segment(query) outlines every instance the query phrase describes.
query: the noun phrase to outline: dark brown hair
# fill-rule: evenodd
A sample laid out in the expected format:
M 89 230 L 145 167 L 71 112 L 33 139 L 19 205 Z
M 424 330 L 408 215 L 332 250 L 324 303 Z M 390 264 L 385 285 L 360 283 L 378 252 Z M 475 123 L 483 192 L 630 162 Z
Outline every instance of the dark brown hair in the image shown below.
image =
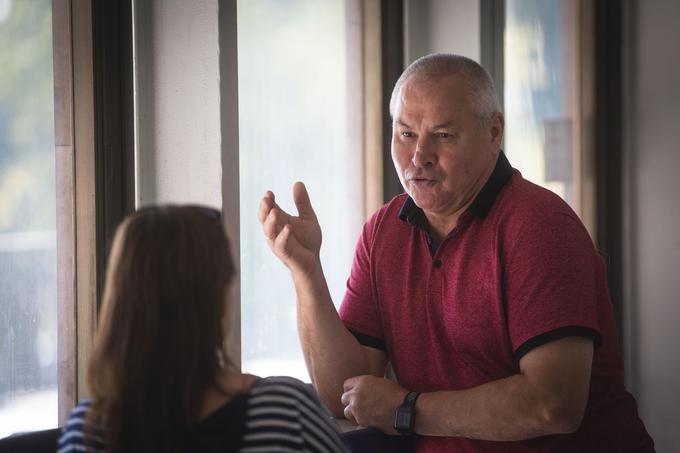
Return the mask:
M 223 322 L 227 290 L 235 272 L 228 244 L 218 211 L 196 206 L 164 206 L 145 208 L 126 218 L 117 231 L 109 258 L 100 322 L 88 368 L 87 378 L 92 401 L 87 418 L 87 426 L 101 428 L 108 452 L 169 452 L 181 450 L 186 431 L 198 422 L 205 392 L 211 386 L 220 389 L 217 378 L 225 359 L 223 341 Z

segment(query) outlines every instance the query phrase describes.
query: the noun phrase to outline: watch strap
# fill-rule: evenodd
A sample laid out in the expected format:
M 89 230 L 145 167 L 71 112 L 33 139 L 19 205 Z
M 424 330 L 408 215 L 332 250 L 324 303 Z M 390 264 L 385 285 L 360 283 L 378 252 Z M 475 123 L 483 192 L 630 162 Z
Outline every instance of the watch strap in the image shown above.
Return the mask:
M 402 406 L 406 406 L 409 407 L 414 408 L 417 399 L 420 395 L 421 392 L 410 391 L 405 397 Z
M 395 430 L 402 434 L 413 434 L 413 430 L 415 423 L 415 405 L 417 400 L 421 393 L 413 391 L 408 393 L 405 397 L 402 405 L 397 408 L 395 412 L 395 421 L 394 426 Z

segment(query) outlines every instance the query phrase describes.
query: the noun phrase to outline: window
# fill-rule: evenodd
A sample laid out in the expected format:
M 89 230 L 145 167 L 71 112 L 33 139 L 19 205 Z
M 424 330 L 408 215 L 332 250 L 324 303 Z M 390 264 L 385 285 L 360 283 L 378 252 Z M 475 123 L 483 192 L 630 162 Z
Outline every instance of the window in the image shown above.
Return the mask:
M 581 185 L 582 154 L 581 149 L 578 20 L 578 0 L 507 0 L 505 5 L 504 100 L 506 121 L 505 146 L 511 163 L 522 172 L 524 177 L 555 192 L 567 201 L 577 213 L 582 214 Z
M 0 0 L 0 131 L 0 438 L 18 431 L 49 428 L 57 425 L 58 408 L 57 387 L 57 287 L 53 73 L 52 38 L 52 8 L 50 0 L 18 1 Z
M 242 363 L 244 371 L 260 375 L 286 374 L 310 381 L 301 353 L 296 327 L 296 300 L 289 272 L 269 250 L 256 217 L 257 208 L 265 190 L 273 190 L 281 207 L 295 214 L 291 188 L 297 179 L 305 182 L 323 230 L 322 263 L 333 300 L 337 306 L 342 300 L 355 245 L 364 219 L 363 168 L 361 105 L 361 59 L 356 59 L 360 54 L 360 26 L 352 26 L 357 7 L 354 1 L 335 0 L 331 1 L 299 0 L 283 2 L 272 0 L 245 0 L 237 2 L 240 168 Z

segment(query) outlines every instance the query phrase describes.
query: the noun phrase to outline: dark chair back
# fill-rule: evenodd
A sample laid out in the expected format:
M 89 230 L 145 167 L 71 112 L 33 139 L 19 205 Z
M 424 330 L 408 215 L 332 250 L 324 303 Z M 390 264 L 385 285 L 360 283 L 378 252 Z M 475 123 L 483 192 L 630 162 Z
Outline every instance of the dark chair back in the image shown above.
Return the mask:
M 15 434 L 0 440 L 0 453 L 53 453 L 57 451 L 57 442 L 61 432 L 61 428 L 55 428 L 46 430 Z

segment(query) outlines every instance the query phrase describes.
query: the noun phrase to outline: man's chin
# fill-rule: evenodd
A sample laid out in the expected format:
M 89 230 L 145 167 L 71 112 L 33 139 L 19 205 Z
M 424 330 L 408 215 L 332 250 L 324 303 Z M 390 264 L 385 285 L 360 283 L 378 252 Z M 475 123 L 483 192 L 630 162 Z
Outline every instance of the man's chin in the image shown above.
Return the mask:
M 424 197 L 417 194 L 412 193 L 408 195 L 410 195 L 416 205 L 421 209 L 428 212 L 433 210 L 436 206 L 435 200 L 430 197 Z

